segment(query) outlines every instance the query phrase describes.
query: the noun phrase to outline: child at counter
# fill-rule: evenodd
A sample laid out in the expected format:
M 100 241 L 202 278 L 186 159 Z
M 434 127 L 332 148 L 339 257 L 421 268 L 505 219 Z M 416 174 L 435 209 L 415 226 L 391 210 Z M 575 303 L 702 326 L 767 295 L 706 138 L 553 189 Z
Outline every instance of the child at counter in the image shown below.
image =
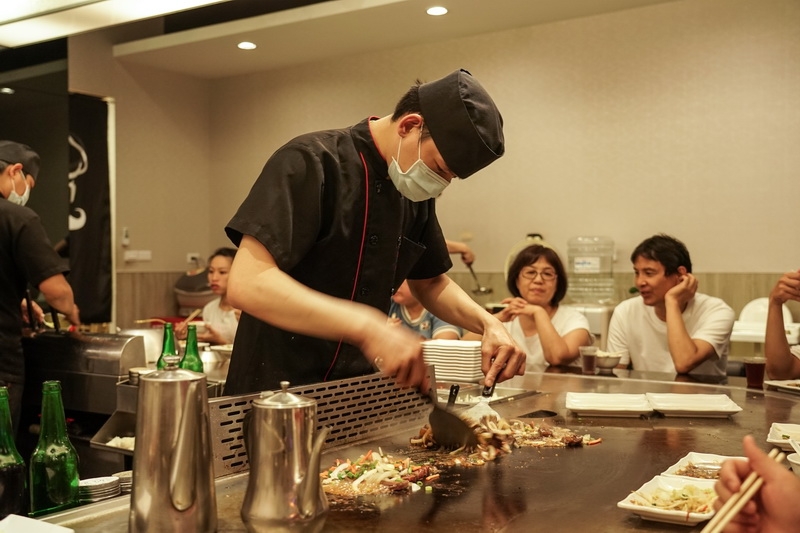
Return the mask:
M 214 294 L 220 296 L 207 304 L 203 309 L 202 316 L 205 326 L 204 331 L 198 331 L 198 342 L 208 342 L 213 345 L 230 344 L 234 341 L 241 311 L 232 307 L 228 301 L 227 294 L 229 272 L 236 252 L 235 248 L 219 248 L 209 257 L 207 273 L 209 286 Z M 175 325 L 176 336 L 180 339 L 186 339 L 188 323 L 184 321 Z
M 388 315 L 388 324 L 393 325 L 404 326 L 414 331 L 426 340 L 439 339 L 460 340 L 462 333 L 461 328 L 446 322 L 436 317 L 429 311 L 413 296 L 407 282 L 403 282 L 392 297 L 392 302 Z
M 560 258 L 553 248 L 535 243 L 519 252 L 509 268 L 506 287 L 513 296 L 501 302 L 508 305 L 495 315 L 503 324 L 514 340 L 527 353 L 526 368 L 530 371 L 541 370 L 542 365 L 570 365 L 579 359 L 579 347 L 591 345 L 593 341 L 588 322 L 582 313 L 569 307 L 559 306 L 566 294 L 568 284 L 566 271 Z M 464 340 L 481 339 L 479 335 L 469 332 L 464 335 Z

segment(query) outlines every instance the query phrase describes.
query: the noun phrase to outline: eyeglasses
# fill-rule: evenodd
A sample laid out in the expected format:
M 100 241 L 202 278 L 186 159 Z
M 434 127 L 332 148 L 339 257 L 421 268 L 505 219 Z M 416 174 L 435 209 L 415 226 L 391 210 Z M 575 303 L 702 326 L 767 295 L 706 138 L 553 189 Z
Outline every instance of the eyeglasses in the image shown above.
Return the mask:
M 521 277 L 527 280 L 534 280 L 538 275 L 544 281 L 552 281 L 557 278 L 556 272 L 551 270 L 545 270 L 540 272 L 535 270 L 523 270 L 519 273 Z

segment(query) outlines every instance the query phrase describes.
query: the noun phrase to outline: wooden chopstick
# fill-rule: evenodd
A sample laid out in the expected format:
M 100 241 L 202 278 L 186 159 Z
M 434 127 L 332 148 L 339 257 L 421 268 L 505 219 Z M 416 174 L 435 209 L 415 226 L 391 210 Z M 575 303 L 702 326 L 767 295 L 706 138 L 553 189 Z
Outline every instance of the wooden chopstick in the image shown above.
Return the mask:
M 720 533 L 724 528 L 741 510 L 753 497 L 763 484 L 763 480 L 754 470 L 745 480 L 739 491 L 730 498 L 717 512 L 701 532 L 702 533 Z M 772 459 L 778 463 L 782 462 L 786 455 L 777 448 L 773 448 L 768 455 Z
M 198 308 L 197 307 L 185 320 L 186 323 L 190 322 L 199 315 L 202 311 L 202 309 Z

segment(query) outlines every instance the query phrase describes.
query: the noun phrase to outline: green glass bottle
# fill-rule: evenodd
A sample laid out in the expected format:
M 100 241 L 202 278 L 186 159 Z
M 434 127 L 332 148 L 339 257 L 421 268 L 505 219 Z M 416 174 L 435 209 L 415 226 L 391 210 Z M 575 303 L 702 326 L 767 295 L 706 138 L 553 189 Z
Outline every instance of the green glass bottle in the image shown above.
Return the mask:
M 26 510 L 26 470 L 24 461 L 18 451 L 14 441 L 7 387 L 3 386 L 0 390 L 0 520 L 11 514 L 25 515 Z
M 78 455 L 67 435 L 66 423 L 61 391 L 60 381 L 45 381 L 43 385 L 42 408 L 39 439 L 30 461 L 30 516 L 34 517 L 75 506 L 79 501 Z
M 162 352 L 157 362 L 157 369 L 164 369 L 166 365 L 164 358 L 166 356 L 172 356 L 179 357 L 176 348 L 173 325 L 172 323 L 164 323 L 164 329 L 162 347 Z
M 180 368 L 202 373 L 203 371 L 203 363 L 199 354 L 197 338 L 196 325 L 189 324 L 188 329 L 186 345 L 183 357 L 178 364 Z

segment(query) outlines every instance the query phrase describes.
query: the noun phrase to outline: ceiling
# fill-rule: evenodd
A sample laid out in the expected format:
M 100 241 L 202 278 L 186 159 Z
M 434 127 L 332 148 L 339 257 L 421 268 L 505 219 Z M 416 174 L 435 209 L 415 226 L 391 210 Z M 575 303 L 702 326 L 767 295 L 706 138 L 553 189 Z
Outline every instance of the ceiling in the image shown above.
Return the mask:
M 424 11 L 434 3 L 430 0 L 330 0 L 271 13 L 165 34 L 114 46 L 113 54 L 119 60 L 207 79 L 221 78 L 274 69 L 348 55 L 394 48 L 415 44 L 445 41 L 474 35 L 640 7 L 677 0 L 437 0 L 437 4 L 448 8 L 450 13 L 441 17 L 428 16 Z M 244 40 L 255 43 L 259 48 L 249 51 L 239 50 L 235 45 Z M 237 3 L 233 1 L 212 6 L 218 10 Z

